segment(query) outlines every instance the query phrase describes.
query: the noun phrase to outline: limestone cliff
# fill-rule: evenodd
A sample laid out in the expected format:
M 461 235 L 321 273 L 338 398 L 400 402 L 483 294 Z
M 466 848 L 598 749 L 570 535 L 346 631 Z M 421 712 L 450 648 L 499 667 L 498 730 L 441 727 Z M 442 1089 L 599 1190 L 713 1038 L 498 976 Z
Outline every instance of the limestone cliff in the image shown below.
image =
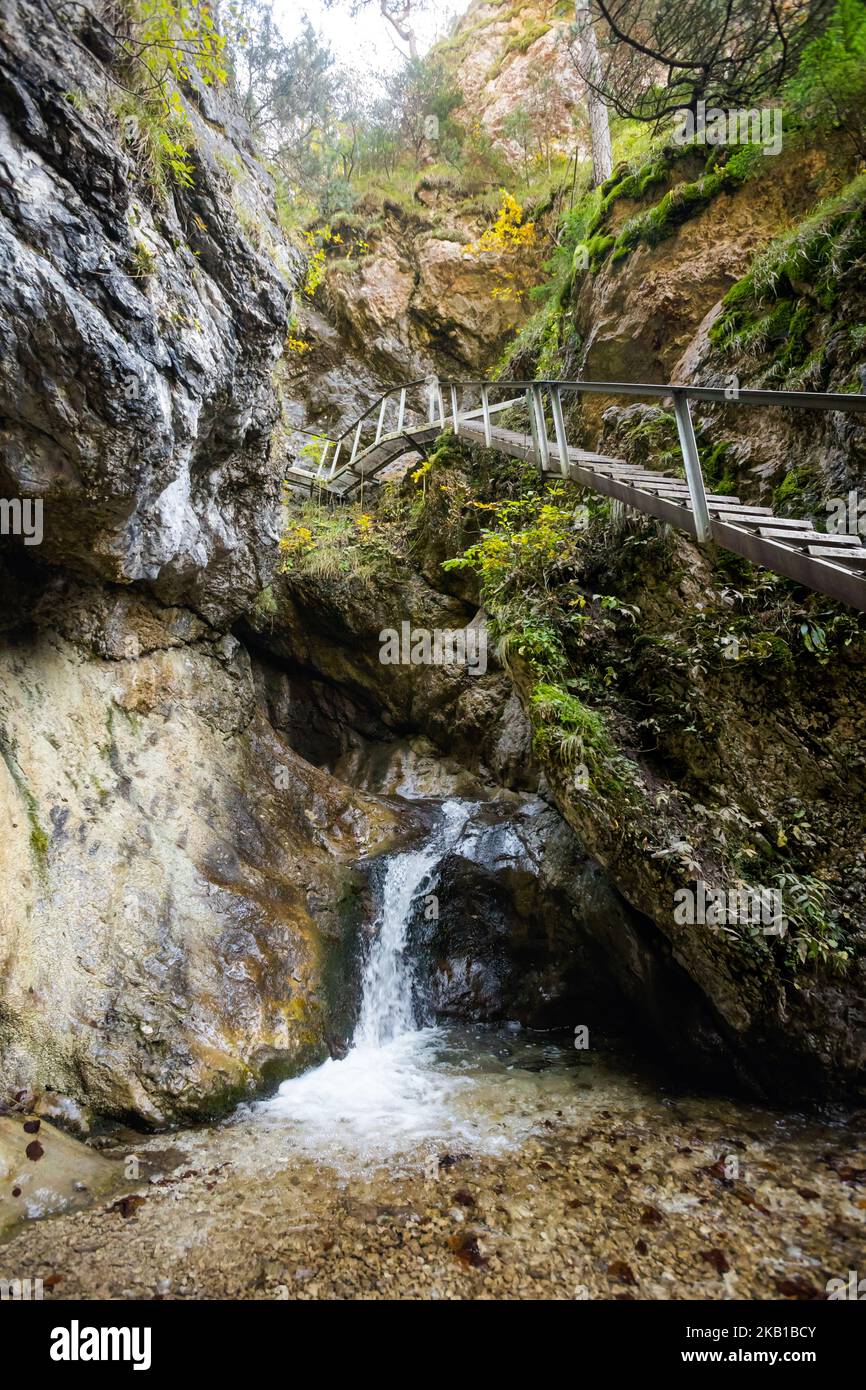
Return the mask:
M 120 583 L 145 582 L 170 603 L 188 603 L 210 620 L 231 620 L 267 582 L 279 486 L 269 463 L 269 438 L 276 412 L 270 373 L 285 339 L 292 285 L 301 259 L 288 249 L 275 225 L 272 188 L 227 94 L 190 80 L 183 105 L 190 130 L 191 183 L 155 188 L 136 117 L 113 114 L 118 92 L 104 33 L 71 6 L 63 23 L 42 0 L 10 0 L 0 20 L 0 415 L 2 419 L 0 485 L 12 494 L 44 499 L 44 554 L 54 563 Z
M 184 96 L 191 178 L 157 180 L 140 125 L 115 111 L 114 55 L 105 31 L 82 11 L 58 13 L 40 0 L 14 0 L 0 18 L 0 491 L 43 501 L 44 543 L 34 548 L 3 536 L 0 720 L 4 904 L 0 921 L 0 1052 L 4 1089 L 49 1087 L 103 1113 L 156 1123 L 213 1110 L 258 1087 L 271 1064 L 282 1071 L 318 1054 L 347 1026 L 336 962 L 350 956 L 365 888 L 349 865 L 398 833 L 396 815 L 303 763 L 266 722 L 247 654 L 228 629 L 265 589 L 277 556 L 279 469 L 269 456 L 276 410 L 271 371 L 283 345 L 299 255 L 286 247 L 276 226 L 272 188 L 228 93 L 189 79 Z

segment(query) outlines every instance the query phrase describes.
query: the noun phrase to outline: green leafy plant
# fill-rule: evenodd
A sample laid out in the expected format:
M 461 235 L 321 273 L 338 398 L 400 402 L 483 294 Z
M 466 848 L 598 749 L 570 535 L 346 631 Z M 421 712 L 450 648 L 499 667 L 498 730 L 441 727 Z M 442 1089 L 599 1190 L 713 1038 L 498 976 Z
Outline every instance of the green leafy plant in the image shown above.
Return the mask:
M 825 30 L 806 47 L 798 71 L 786 88 L 786 99 L 793 114 L 803 122 L 824 131 L 840 129 L 860 159 L 866 158 L 866 4 L 861 0 L 840 0 Z
M 115 22 L 93 15 L 93 22 L 110 34 L 115 53 L 110 72 L 117 92 L 111 103 L 124 137 L 157 196 L 164 197 L 171 182 L 184 188 L 193 182 L 193 169 L 190 152 L 193 142 L 192 126 L 179 89 L 195 74 L 206 85 L 222 84 L 228 77 L 224 56 L 226 37 L 217 30 L 213 12 L 207 4 L 188 4 L 183 0 L 123 0 Z
M 780 893 L 788 928 L 785 940 L 787 957 L 793 965 L 801 965 L 811 962 L 827 965 L 840 972 L 847 968 L 850 953 L 844 944 L 842 929 L 831 913 L 828 903 L 828 885 L 813 875 L 798 875 L 788 870 L 777 875 L 773 885 Z

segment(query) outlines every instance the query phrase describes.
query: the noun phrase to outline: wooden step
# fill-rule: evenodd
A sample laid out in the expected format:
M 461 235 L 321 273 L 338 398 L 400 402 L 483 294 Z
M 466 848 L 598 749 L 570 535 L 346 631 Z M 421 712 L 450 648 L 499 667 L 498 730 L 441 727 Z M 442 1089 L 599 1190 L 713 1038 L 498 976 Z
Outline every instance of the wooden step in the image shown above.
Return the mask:
M 820 545 L 809 545 L 808 554 L 815 557 L 830 559 L 838 563 L 857 568 L 866 568 L 866 548 L 861 546 L 858 550 L 851 550 L 843 548 L 836 548 Z
M 812 530 L 800 530 L 791 528 L 783 529 L 773 525 L 759 527 L 759 535 L 771 539 L 781 539 L 791 544 L 801 545 L 811 543 L 818 543 L 831 547 L 848 547 L 861 548 L 859 538 L 855 536 L 829 534 L 829 535 Z
M 723 502 L 715 502 L 710 505 L 710 510 L 718 515 L 718 519 L 733 522 L 748 522 L 753 520 L 756 524 L 763 519 L 773 517 L 772 509 L 768 507 L 749 506 L 741 503 L 737 505 L 735 511 L 732 503 L 732 499 L 728 498 Z

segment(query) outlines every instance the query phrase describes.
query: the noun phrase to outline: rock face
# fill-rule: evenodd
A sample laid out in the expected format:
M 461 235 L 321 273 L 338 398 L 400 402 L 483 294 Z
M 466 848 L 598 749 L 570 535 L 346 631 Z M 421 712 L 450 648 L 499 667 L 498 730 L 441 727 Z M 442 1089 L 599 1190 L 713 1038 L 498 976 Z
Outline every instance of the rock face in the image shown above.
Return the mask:
M 766 158 L 758 176 L 738 188 L 724 190 L 657 245 L 640 244 L 624 260 L 607 259 L 596 274 L 586 273 L 577 285 L 572 313 L 574 331 L 564 348 L 564 376 L 601 381 L 708 381 L 704 363 L 690 361 L 703 322 L 715 313 L 723 296 L 751 265 L 757 252 L 833 187 L 838 174 L 824 153 L 803 149 L 794 157 Z M 643 213 L 677 185 L 699 179 L 705 163 L 691 154 L 675 163 L 665 184 L 655 184 L 642 202 L 624 199 L 615 203 L 604 233 L 619 231 L 632 215 Z M 590 438 L 608 401 L 598 396 L 585 402 L 582 415 Z
M 436 375 L 473 380 L 488 374 L 514 332 L 532 312 L 528 292 L 539 279 L 538 246 L 518 255 L 470 254 L 467 249 L 491 223 L 481 204 L 482 187 L 467 187 L 458 177 L 420 176 L 412 210 L 387 199 L 365 198 L 350 218 L 336 217 L 332 227 L 346 249 L 363 241 L 365 253 L 330 261 L 326 278 L 313 306 L 305 304 L 301 315 L 303 340 L 309 349 L 301 358 L 282 367 L 283 419 L 289 453 L 297 453 L 307 440 L 291 430 L 319 431 L 329 436 L 349 426 L 387 386 Z
M 578 157 L 585 158 L 588 152 L 575 127 L 583 127 L 585 92 L 570 46 L 570 29 L 574 22 L 574 5 L 560 0 L 529 0 L 525 3 L 487 3 L 483 0 L 473 0 L 449 39 L 438 47 L 446 62 L 454 63 L 466 100 L 459 114 L 466 123 L 476 121 L 516 161 L 522 152 L 506 130 L 507 118 L 522 107 L 538 127 L 542 146 L 545 139 L 571 155 L 577 138 Z
M 6 1086 L 48 1087 L 88 1103 L 97 1112 L 155 1124 L 211 1112 L 258 1087 L 270 1072 L 282 1074 L 325 1054 L 329 1037 L 346 1033 L 352 1007 L 351 962 L 356 930 L 369 909 L 365 879 L 350 865 L 411 828 L 411 818 L 341 784 L 301 760 L 269 725 L 258 704 L 247 653 L 234 637 L 220 634 L 188 610 L 168 608 L 122 589 L 94 590 L 55 581 L 32 611 L 33 625 L 15 635 L 0 655 L 0 724 L 2 731 L 0 877 L 20 886 L 6 896 L 0 927 L 0 1065 Z
M 27 1114 L 0 1115 L 0 1234 L 21 1220 L 46 1215 L 77 1205 L 84 1205 L 123 1181 L 123 1166 L 112 1162 L 63 1133 L 46 1121 Z
M 285 668 L 265 681 L 270 719 L 309 755 L 333 768 L 347 751 L 389 741 L 398 735 L 420 733 L 489 782 L 524 790 L 537 784 L 526 721 L 511 695 L 511 684 L 488 649 L 488 670 L 475 675 L 456 663 L 440 665 L 382 664 L 382 631 L 399 631 L 404 621 L 429 631 L 461 629 L 478 617 L 478 607 L 436 590 L 421 576 L 408 570 L 397 583 L 382 581 L 366 587 L 349 580 L 319 579 L 311 575 L 284 575 L 273 586 L 278 612 L 274 620 L 252 612 L 249 620 L 272 660 Z
M 709 1004 L 648 921 L 619 895 L 600 868 L 586 853 L 556 808 L 540 798 L 524 797 L 513 803 L 494 800 L 476 809 L 459 840 L 440 865 L 430 888 L 438 896 L 439 914 L 429 921 L 421 904 L 411 930 L 421 965 L 418 980 L 421 1008 L 431 1019 L 513 1020 L 531 1028 L 588 1028 L 591 1036 L 624 1027 L 639 1031 L 649 1047 L 661 1044 L 677 1057 L 678 1068 L 719 1080 L 730 1079 L 733 1058 Z
M 188 602 L 212 622 L 237 616 L 268 579 L 278 488 L 269 461 L 269 434 L 276 414 L 270 373 L 285 336 L 291 289 L 297 268 L 275 224 L 271 183 L 253 157 L 250 136 L 223 94 L 191 82 L 184 103 L 192 139 L 193 184 L 157 191 L 137 155 L 137 127 L 112 116 L 112 87 L 106 76 L 104 42 L 95 28 L 62 26 L 42 0 L 11 0 L 4 8 L 0 37 L 0 484 L 7 494 L 44 499 L 44 556 L 55 563 L 121 583 L 145 582 L 169 602 Z
M 525 256 L 465 253 L 492 222 L 491 206 L 502 183 L 525 204 L 524 151 L 507 132 L 507 116 L 522 109 L 531 127 L 529 161 L 560 154 L 587 157 L 583 89 L 568 42 L 574 7 L 550 0 L 492 3 L 473 0 L 448 37 L 432 51 L 466 99 L 453 115 L 465 130 L 489 140 L 501 167 L 460 173 L 445 165 L 435 141 L 429 142 L 422 157 L 430 168 L 421 169 L 411 196 L 398 196 L 384 184 L 366 193 L 348 214 L 335 214 L 331 227 L 340 244 L 326 247 L 329 271 L 313 306 L 302 305 L 302 333 L 309 350 L 295 364 L 287 364 L 283 412 L 289 454 L 298 452 L 306 440 L 291 428 L 328 433 L 347 427 L 386 386 L 434 374 L 472 379 L 490 373 L 514 333 L 534 311 L 528 292 L 540 279 L 551 215 L 549 203 L 525 211 L 537 224 L 537 242 Z

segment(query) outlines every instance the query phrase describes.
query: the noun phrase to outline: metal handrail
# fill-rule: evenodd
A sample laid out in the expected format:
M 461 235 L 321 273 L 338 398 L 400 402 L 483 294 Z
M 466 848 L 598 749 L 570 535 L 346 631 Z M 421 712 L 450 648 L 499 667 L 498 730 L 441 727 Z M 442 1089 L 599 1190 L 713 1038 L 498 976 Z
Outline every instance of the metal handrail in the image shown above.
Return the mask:
M 513 380 L 476 380 L 440 379 L 440 386 L 471 389 L 500 387 L 525 391 L 534 387 L 553 388 L 581 393 L 610 395 L 647 396 L 661 399 L 680 393 L 690 399 L 733 405 L 739 404 L 832 410 L 866 411 L 866 393 L 797 392 L 705 387 L 683 383 L 638 383 L 604 382 L 563 379 Z
M 544 396 L 548 394 L 562 475 L 567 475 L 569 464 L 567 432 L 562 403 L 562 392 L 611 396 L 621 395 L 673 401 L 681 450 L 698 542 L 705 543 L 711 539 L 711 521 L 690 404 L 694 400 L 717 404 L 850 411 L 866 411 L 866 395 L 859 393 L 790 392 L 706 387 L 677 383 L 628 383 L 554 379 L 529 380 L 445 379 L 438 384 L 450 392 L 453 431 L 459 436 L 461 419 L 460 399 L 464 391 L 479 391 L 481 396 L 485 441 L 489 448 L 492 440 L 488 396 L 492 388 L 525 391 L 534 445 L 543 472 L 549 468 L 551 446 L 547 433 Z
M 703 544 L 712 537 L 711 521 L 690 405 L 691 400 L 727 406 L 765 407 L 866 412 L 866 394 L 767 390 L 697 386 L 683 383 L 604 382 L 562 379 L 521 380 L 428 378 L 415 380 L 387 389 L 336 440 L 322 436 L 324 447 L 316 475 L 323 482 L 329 448 L 334 448 L 328 482 L 352 469 L 358 456 L 365 422 L 378 410 L 374 447 L 392 435 L 383 436 L 388 399 L 399 394 L 400 400 L 396 436 L 404 432 L 407 392 L 427 385 L 429 425 L 435 425 L 437 414 L 444 430 L 446 418 L 443 389 L 450 394 L 451 428 L 459 436 L 461 424 L 481 414 L 486 446 L 491 447 L 492 439 L 490 392 L 496 390 L 525 393 L 534 447 L 542 472 L 549 469 L 551 447 L 546 423 L 545 396 L 549 399 L 561 474 L 569 474 L 569 449 L 562 393 L 633 397 L 672 400 L 697 538 Z M 481 401 L 480 411 L 466 412 L 460 404 L 465 391 L 478 391 Z M 352 437 L 350 460 L 337 472 L 342 446 Z
M 342 434 L 328 442 L 335 443 L 341 442 L 350 436 L 358 426 L 393 395 L 427 384 L 426 379 L 420 379 L 415 381 L 407 382 L 388 389 L 375 399 L 363 414 L 356 418 L 352 423 Z

